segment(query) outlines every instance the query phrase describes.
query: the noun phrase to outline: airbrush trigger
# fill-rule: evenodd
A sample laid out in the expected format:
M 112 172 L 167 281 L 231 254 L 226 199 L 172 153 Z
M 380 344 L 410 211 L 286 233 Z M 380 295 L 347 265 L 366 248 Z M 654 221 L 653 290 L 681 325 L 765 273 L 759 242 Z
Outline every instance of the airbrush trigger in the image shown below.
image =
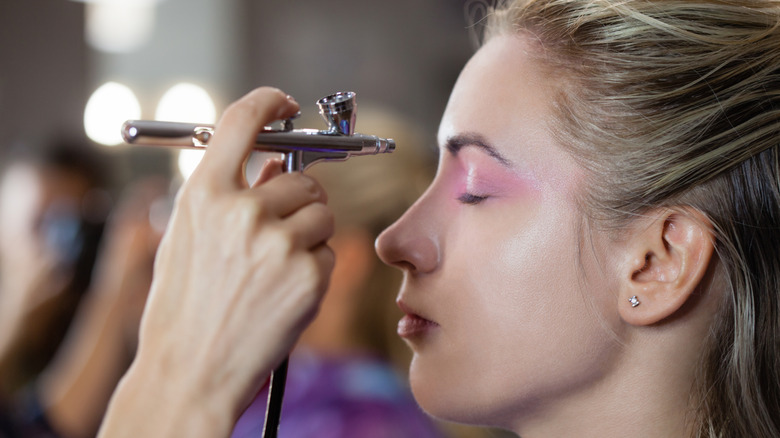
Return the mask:
M 293 124 L 293 120 L 299 118 L 301 115 L 301 111 L 298 111 L 297 113 L 290 117 L 286 119 L 282 122 L 282 127 L 281 131 L 284 132 L 289 132 L 293 131 L 294 127 Z

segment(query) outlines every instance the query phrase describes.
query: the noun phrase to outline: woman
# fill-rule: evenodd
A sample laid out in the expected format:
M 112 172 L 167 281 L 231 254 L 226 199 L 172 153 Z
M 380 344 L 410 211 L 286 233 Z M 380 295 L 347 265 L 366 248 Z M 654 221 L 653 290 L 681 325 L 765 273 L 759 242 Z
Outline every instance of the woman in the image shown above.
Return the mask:
M 380 257 L 404 270 L 405 280 L 397 302 L 406 313 L 397 330 L 415 352 L 409 375 L 417 401 L 431 414 L 456 421 L 501 426 L 524 436 L 780 437 L 780 391 L 778 373 L 780 262 L 780 174 L 777 140 L 780 136 L 780 6 L 770 1 L 599 1 L 517 0 L 491 16 L 486 41 L 464 69 L 455 86 L 440 127 L 440 170 L 426 193 L 377 241 Z M 298 107 L 279 92 L 260 89 L 226 111 L 202 168 L 180 196 L 177 212 L 158 258 L 158 275 L 143 326 L 139 358 L 114 399 L 103 436 L 118 436 L 142 417 L 147 437 L 186 427 L 205 436 L 225 436 L 241 408 L 290 346 L 315 309 L 332 261 L 324 245 L 331 227 L 321 191 L 302 175 L 282 175 L 270 164 L 257 188 L 241 187 L 238 172 L 255 132 L 265 123 L 294 114 Z M 279 255 L 260 261 L 273 248 L 291 261 L 278 264 Z M 305 269 L 294 281 L 283 273 L 295 272 Z M 153 389 L 164 397 L 147 398 Z

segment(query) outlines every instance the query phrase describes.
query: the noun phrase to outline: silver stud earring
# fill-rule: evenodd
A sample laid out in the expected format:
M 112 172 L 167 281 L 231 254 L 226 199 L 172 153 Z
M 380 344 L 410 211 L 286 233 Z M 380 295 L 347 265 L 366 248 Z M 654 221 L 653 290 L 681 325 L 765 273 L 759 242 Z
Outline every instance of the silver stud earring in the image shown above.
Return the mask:
M 640 301 L 639 301 L 637 296 L 635 295 L 628 299 L 632 307 L 637 307 L 639 304 L 640 306 Z

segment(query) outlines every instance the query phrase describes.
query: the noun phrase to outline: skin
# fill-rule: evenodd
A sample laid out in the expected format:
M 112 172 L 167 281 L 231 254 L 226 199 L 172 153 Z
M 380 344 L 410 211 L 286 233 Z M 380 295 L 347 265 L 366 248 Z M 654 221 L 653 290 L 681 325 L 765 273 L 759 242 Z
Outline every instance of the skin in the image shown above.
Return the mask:
M 134 183 L 124 194 L 108 221 L 90 288 L 78 310 L 64 343 L 42 377 L 36 384 L 39 399 L 45 408 L 48 422 L 61 435 L 74 438 L 95 436 L 111 395 L 119 380 L 126 370 L 135 351 L 142 309 L 152 280 L 152 266 L 161 235 L 150 223 L 149 216 L 152 204 L 168 193 L 166 181 L 155 178 L 146 178 Z
M 320 184 L 300 173 L 281 175 L 281 161 L 270 161 L 252 187 L 247 184 L 242 167 L 252 148 L 256 133 L 269 123 L 292 116 L 300 109 L 296 102 L 277 89 L 258 88 L 230 106 L 220 120 L 203 161 L 178 194 L 175 208 L 155 261 L 155 275 L 141 325 L 138 350 L 135 361 L 115 392 L 99 434 L 103 437 L 170 436 L 212 437 L 229 436 L 235 422 L 257 393 L 274 367 L 288 354 L 301 332 L 316 314 L 334 264 L 333 252 L 325 243 L 333 232 L 333 218 L 325 203 L 327 198 Z
M 48 243 L 40 226 L 47 209 L 54 203 L 76 205 L 89 187 L 88 181 L 74 173 L 52 168 L 40 168 L 30 164 L 20 162 L 10 167 L 4 175 L 0 187 L 0 274 L 0 372 L 0 397 L 8 396 L 30 377 L 21 357 L 40 348 L 49 336 L 48 332 L 61 313 L 60 309 L 67 297 L 63 294 L 72 278 L 72 267 L 67 265 L 57 250 Z
M 577 225 L 579 219 L 573 195 L 580 182 L 580 172 L 573 160 L 555 144 L 548 130 L 552 86 L 540 66 L 518 55 L 530 49 L 518 38 L 500 38 L 489 43 L 467 64 L 454 88 L 437 134 L 441 149 L 439 172 L 429 189 L 405 215 L 378 239 L 378 252 L 385 262 L 405 266 L 406 277 L 398 301 L 438 325 L 421 335 L 407 339 L 415 354 L 409 373 L 416 398 L 431 414 L 463 421 L 508 426 L 517 412 L 540 412 L 553 400 L 587 388 L 604 375 L 616 344 L 586 305 L 580 286 Z M 614 287 L 600 278 L 587 289 L 607 291 Z M 478 137 L 501 155 L 499 160 L 469 137 Z M 456 153 L 446 144 L 465 135 L 465 145 Z M 487 198 L 474 204 L 463 198 L 465 193 Z M 616 314 L 605 316 L 606 325 L 615 328 Z M 596 304 L 609 298 L 591 295 Z
M 429 414 L 454 421 L 497 426 L 515 431 L 523 437 L 576 436 L 683 436 L 687 398 L 699 349 L 711 314 L 707 312 L 684 330 L 665 324 L 647 330 L 661 319 L 661 301 L 671 314 L 703 275 L 699 269 L 691 289 L 668 288 L 669 296 L 653 292 L 680 272 L 680 257 L 665 257 L 670 245 L 652 246 L 658 237 L 685 244 L 685 235 L 649 225 L 663 222 L 664 215 L 638 220 L 636 229 L 660 231 L 616 240 L 590 229 L 586 238 L 575 199 L 584 184 L 582 171 L 551 135 L 552 103 L 557 84 L 554 76 L 530 55 L 535 48 L 522 36 L 496 36 L 477 52 L 460 75 L 444 114 L 438 136 L 441 153 L 437 176 L 425 194 L 376 241 L 382 261 L 402 268 L 406 277 L 397 301 L 404 312 L 429 321 L 423 329 L 407 333 L 404 319 L 398 327 L 414 353 L 410 369 L 411 386 L 418 402 Z M 635 320 L 624 294 L 638 291 L 647 302 L 641 312 L 647 319 Z M 705 252 L 689 266 L 706 266 L 709 253 Z M 656 359 L 674 356 L 676 368 Z
M 0 253 L 3 273 L 2 296 L 10 314 L 26 314 L 62 292 L 69 278 L 68 267 L 63 265 L 60 255 L 48 244 L 40 228 L 46 209 L 54 203 L 77 205 L 81 197 L 89 188 L 87 181 L 75 174 L 57 169 L 42 169 L 26 163 L 21 163 L 10 167 L 3 179 L 0 194 Z

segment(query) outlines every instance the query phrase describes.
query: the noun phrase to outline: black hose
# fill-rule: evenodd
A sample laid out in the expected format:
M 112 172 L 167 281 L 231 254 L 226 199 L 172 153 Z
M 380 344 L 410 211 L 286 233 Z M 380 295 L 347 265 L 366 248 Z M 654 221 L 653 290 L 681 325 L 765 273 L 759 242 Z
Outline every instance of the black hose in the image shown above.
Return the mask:
M 265 419 L 263 433 L 263 438 L 276 438 L 278 433 L 279 426 L 287 373 L 289 358 L 288 356 L 272 373 L 269 388 L 269 393 Z

